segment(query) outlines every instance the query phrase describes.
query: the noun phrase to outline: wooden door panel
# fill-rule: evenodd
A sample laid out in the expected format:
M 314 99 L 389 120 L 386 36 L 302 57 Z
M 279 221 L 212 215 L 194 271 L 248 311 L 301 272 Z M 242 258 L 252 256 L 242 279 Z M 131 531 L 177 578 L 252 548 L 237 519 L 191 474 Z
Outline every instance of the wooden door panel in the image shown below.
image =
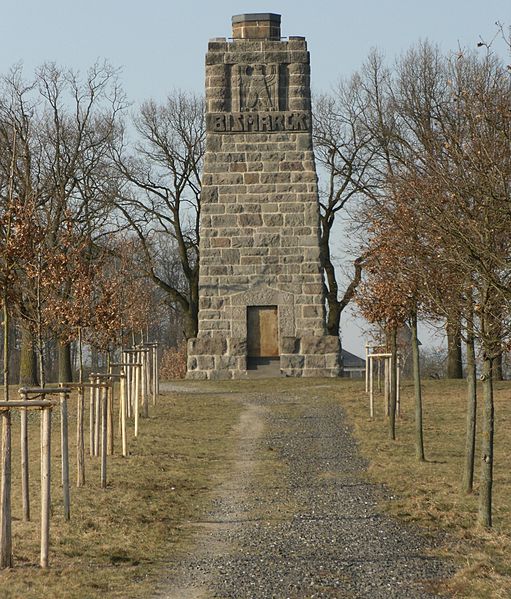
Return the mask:
M 277 306 L 249 306 L 247 309 L 247 351 L 248 357 L 279 357 L 278 327 L 278 311 Z

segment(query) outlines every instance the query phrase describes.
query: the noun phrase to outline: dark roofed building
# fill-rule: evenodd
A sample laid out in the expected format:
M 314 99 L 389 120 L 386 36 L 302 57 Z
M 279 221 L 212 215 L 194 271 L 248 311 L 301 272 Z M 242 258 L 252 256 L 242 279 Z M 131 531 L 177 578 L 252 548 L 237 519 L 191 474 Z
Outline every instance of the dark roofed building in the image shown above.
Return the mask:
M 343 348 L 341 351 L 343 368 L 343 376 L 349 378 L 361 378 L 365 377 L 366 363 L 365 359 L 359 357 Z

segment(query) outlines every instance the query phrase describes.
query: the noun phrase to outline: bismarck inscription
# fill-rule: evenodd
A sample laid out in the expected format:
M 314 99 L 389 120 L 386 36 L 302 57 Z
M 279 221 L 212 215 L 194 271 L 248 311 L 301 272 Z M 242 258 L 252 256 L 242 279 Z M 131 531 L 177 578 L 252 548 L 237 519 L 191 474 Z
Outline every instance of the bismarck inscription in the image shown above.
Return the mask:
M 206 115 L 206 127 L 208 132 L 224 133 L 255 132 L 303 131 L 310 131 L 311 127 L 311 118 L 309 112 L 278 112 L 224 113 L 210 113 Z

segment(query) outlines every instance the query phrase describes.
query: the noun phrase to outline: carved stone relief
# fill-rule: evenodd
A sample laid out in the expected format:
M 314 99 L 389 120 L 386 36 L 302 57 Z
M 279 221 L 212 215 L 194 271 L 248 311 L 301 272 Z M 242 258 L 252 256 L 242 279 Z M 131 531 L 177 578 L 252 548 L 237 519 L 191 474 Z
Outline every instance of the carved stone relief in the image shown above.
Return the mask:
M 252 65 L 239 65 L 239 73 L 240 107 L 241 111 L 274 111 L 279 109 L 279 99 L 278 95 L 279 91 L 279 72 L 278 65 L 274 64 L 265 65 L 259 64 Z

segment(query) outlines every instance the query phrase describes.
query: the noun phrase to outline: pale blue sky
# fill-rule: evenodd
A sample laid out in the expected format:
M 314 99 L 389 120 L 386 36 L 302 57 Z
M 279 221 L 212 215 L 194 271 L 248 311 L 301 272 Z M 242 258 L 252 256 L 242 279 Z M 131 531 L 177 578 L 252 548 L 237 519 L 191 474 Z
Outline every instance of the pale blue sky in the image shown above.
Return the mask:
M 231 35 L 231 15 L 248 12 L 274 12 L 282 14 L 282 34 L 307 36 L 312 64 L 312 83 L 315 91 L 327 90 L 334 81 L 358 68 L 372 46 L 380 48 L 391 59 L 420 38 L 426 38 L 439 43 L 444 50 L 455 49 L 460 44 L 474 47 L 480 35 L 490 38 L 494 32 L 496 19 L 511 24 L 511 4 L 509 0 L 370 0 L 355 2 L 328 1 L 270 0 L 233 1 L 225 0 L 202 1 L 164 0 L 17 0 L 4 9 L 0 23 L 0 72 L 5 72 L 14 62 L 23 61 L 29 73 L 36 65 L 48 59 L 83 71 L 98 58 L 105 58 L 114 65 L 123 68 L 122 80 L 129 98 L 136 102 L 149 97 L 164 98 L 168 90 L 176 87 L 201 92 L 203 84 L 203 64 L 208 38 Z
M 460 46 L 475 48 L 480 36 L 489 40 L 496 33 L 495 20 L 511 25 L 511 0 L 363 0 L 358 2 L 285 0 L 247 1 L 120 0 L 13 0 L 3 10 L 0 22 L 0 73 L 5 73 L 12 64 L 23 61 L 28 77 L 35 66 L 49 60 L 84 71 L 98 59 L 107 59 L 112 65 L 122 68 L 121 80 L 129 99 L 136 104 L 147 98 L 163 100 L 169 91 L 175 88 L 203 93 L 204 59 L 208 38 L 231 36 L 231 15 L 252 12 L 274 12 L 282 15 L 282 36 L 301 35 L 307 37 L 311 58 L 313 92 L 326 91 L 340 77 L 348 76 L 359 67 L 372 47 L 379 47 L 390 61 L 422 37 L 436 43 L 445 51 L 455 50 Z M 343 318 L 343 343 L 347 349 L 363 355 L 363 336 L 360 331 L 360 321 L 348 313 Z M 340 237 L 336 245 L 336 252 L 342 259 L 346 241 Z M 422 339 L 434 344 L 427 332 L 423 332 Z M 501 52 L 506 52 L 503 44 L 497 45 Z

